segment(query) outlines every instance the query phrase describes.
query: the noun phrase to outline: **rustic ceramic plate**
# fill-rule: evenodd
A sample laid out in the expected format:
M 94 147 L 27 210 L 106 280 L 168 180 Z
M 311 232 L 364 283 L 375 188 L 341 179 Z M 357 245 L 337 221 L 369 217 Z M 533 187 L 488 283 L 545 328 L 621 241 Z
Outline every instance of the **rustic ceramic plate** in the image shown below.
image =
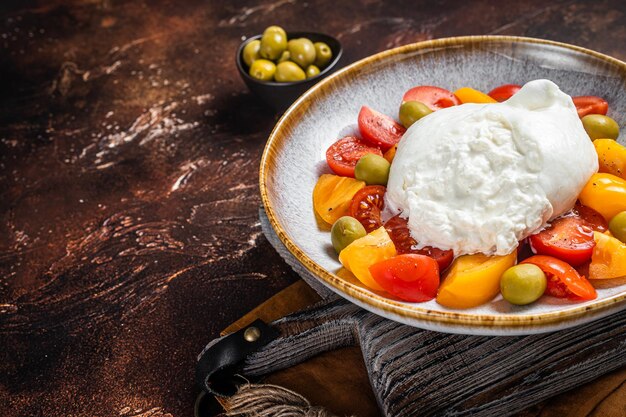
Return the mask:
M 495 335 L 515 335 L 536 333 L 566 328 L 605 316 L 626 307 L 626 280 L 606 282 L 598 290 L 598 299 L 589 302 L 573 303 L 546 297 L 530 306 L 515 307 L 498 297 L 489 304 L 466 310 L 447 309 L 433 301 L 422 303 L 409 303 L 388 298 L 363 286 L 351 274 L 343 272 L 330 243 L 329 229 L 318 224 L 312 205 L 312 191 L 319 175 L 329 171 L 325 162 L 325 150 L 355 124 L 360 107 L 366 104 L 389 115 L 396 115 L 403 92 L 416 85 L 436 85 L 452 90 L 467 85 L 485 91 L 505 83 L 522 83 L 539 78 L 551 79 L 570 95 L 600 95 L 610 102 L 610 114 L 623 128 L 626 124 L 626 64 L 613 58 L 575 46 L 537 39 L 493 36 L 442 39 L 409 45 L 383 52 L 360 61 L 325 79 L 299 98 L 282 117 L 271 134 L 263 155 L 260 172 L 260 187 L 263 203 L 272 226 L 289 251 L 322 283 L 343 297 L 381 316 L 421 328 L 455 333 Z M 619 141 L 625 142 L 623 132 Z

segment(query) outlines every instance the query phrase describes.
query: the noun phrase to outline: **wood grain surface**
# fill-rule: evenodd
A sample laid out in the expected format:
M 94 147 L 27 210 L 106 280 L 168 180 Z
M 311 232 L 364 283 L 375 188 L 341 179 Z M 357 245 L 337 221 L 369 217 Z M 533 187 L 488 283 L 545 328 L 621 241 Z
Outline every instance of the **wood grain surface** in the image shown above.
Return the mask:
M 0 411 L 3 416 L 189 416 L 196 392 L 193 379 L 196 353 L 225 326 L 297 278 L 263 238 L 258 221 L 258 163 L 264 142 L 277 117 L 245 89 L 234 68 L 233 55 L 243 36 L 256 34 L 269 24 L 279 24 L 290 30 L 323 30 L 341 39 L 347 63 L 393 46 L 438 37 L 471 34 L 507 34 L 540 37 L 577 44 L 626 60 L 626 8 L 623 1 L 439 1 L 357 2 L 317 1 L 153 1 L 73 0 L 25 1 L 7 0 L 0 5 L 0 347 Z

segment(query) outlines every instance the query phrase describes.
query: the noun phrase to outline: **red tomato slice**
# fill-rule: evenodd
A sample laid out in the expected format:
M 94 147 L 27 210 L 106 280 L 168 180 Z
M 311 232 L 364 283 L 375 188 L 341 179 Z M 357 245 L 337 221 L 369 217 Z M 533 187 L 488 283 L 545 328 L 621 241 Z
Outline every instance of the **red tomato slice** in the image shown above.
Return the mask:
M 495 88 L 488 93 L 490 97 L 499 102 L 502 102 L 507 100 L 521 89 L 521 86 L 516 84 L 506 84 Z
M 578 266 L 590 259 L 592 254 L 595 243 L 593 236 L 593 228 L 588 225 L 582 218 L 570 211 L 565 215 L 552 221 L 551 225 L 542 231 L 529 237 L 530 244 L 534 252 L 541 255 L 547 255 L 555 257 L 568 263 L 574 266 Z
M 350 208 L 350 216 L 356 218 L 364 227 L 368 233 L 382 226 L 381 211 L 384 207 L 384 196 L 386 189 L 384 186 L 374 185 L 376 186 L 366 186 L 357 192 L 353 197 Z
M 594 230 L 600 232 L 604 232 L 608 230 L 608 223 L 604 217 L 599 213 L 595 210 L 587 206 L 583 205 L 578 201 L 572 210 L 572 212 L 576 215 L 580 217 L 585 223 L 586 225 L 590 227 Z
M 339 140 L 329 147 L 326 153 L 326 159 L 328 164 L 332 171 L 341 176 L 354 177 L 354 172 L 355 166 L 359 159 L 366 154 L 371 153 L 381 156 L 383 155 L 382 151 L 378 148 L 372 147 L 361 141 L 359 138 L 349 136 Z
M 424 104 L 434 111 L 461 104 L 461 102 L 455 94 L 445 89 L 433 86 L 417 86 L 407 91 L 404 95 L 402 100 L 403 102 L 410 101 L 417 101 Z
M 397 215 L 389 219 L 385 224 L 385 228 L 394 244 L 398 254 L 418 254 L 430 257 L 437 261 L 440 271 L 444 270 L 452 263 L 454 256 L 452 250 L 444 250 L 428 246 L 421 249 L 416 248 L 418 242 L 411 237 L 407 224 L 407 220 Z
M 389 149 L 399 142 L 406 130 L 404 127 L 391 118 L 366 106 L 362 106 L 358 116 L 358 127 L 363 139 L 370 144 L 379 147 L 384 151 Z
M 570 265 L 565 262 L 550 256 L 536 255 L 525 260 L 521 263 L 528 263 L 536 265 L 546 274 L 548 281 L 547 283 L 546 294 L 560 298 L 567 298 L 574 301 L 583 301 L 595 299 L 597 294 L 595 289 L 584 276 L 580 276 L 576 270 Z
M 438 264 L 435 260 L 427 256 L 414 254 L 403 254 L 377 263 L 369 267 L 369 271 L 376 282 L 386 291 L 402 300 L 413 302 L 423 302 L 428 301 L 436 297 L 440 281 Z
M 572 98 L 577 110 L 579 117 L 581 118 L 589 114 L 597 114 L 606 115 L 608 109 L 608 105 L 607 101 L 599 97 L 595 96 L 578 96 Z

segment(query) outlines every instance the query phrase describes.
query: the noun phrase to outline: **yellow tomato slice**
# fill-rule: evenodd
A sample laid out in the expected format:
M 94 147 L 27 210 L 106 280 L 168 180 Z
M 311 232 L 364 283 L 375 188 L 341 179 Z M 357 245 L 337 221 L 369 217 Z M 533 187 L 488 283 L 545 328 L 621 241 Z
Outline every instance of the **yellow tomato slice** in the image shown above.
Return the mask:
M 397 144 L 395 145 L 384 153 L 384 158 L 390 163 L 392 163 L 396 153 L 398 145 Z
M 598 212 L 608 221 L 622 211 L 626 210 L 626 180 L 611 174 L 605 173 L 597 173 L 592 176 L 579 195 L 579 199 L 582 204 L 591 208 Z
M 589 279 L 605 279 L 618 278 L 626 276 L 626 245 L 617 239 L 604 233 L 594 232 L 594 239 L 596 243 L 592 256 L 591 262 L 589 266 Z
M 313 200 L 314 208 L 318 215 L 326 222 L 331 225 L 339 218 L 347 214 L 353 197 L 359 190 L 365 186 L 365 182 L 351 178 L 328 174 L 324 174 L 318 179 L 313 192 Z
M 454 93 L 459 99 L 463 104 L 468 103 L 496 103 L 498 102 L 486 94 L 474 89 L 468 87 L 464 87 L 455 91 Z
M 503 256 L 487 256 L 482 254 L 464 255 L 456 258 L 439 289 L 436 302 L 446 307 L 462 309 L 481 305 L 490 301 L 499 293 L 501 276 L 507 269 L 515 264 L 518 252 L 514 251 L 510 254 Z
M 599 172 L 612 174 L 626 180 L 626 148 L 614 140 L 612 139 L 597 139 L 592 142 L 598 155 L 599 165 Z
M 369 267 L 374 264 L 393 257 L 396 255 L 396 249 L 387 232 L 384 227 L 380 227 L 362 238 L 356 240 L 342 250 L 339 256 L 339 260 L 345 268 L 352 272 L 363 284 L 372 289 L 382 291 L 383 289 L 374 279 L 369 271 Z

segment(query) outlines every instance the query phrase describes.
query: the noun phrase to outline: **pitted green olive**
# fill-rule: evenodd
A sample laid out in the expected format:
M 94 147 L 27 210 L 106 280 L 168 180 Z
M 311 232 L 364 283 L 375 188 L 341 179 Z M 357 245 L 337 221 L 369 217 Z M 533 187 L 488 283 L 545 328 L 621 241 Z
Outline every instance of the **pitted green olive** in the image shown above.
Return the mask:
M 333 246 L 337 253 L 338 253 L 354 241 L 362 237 L 366 236 L 367 233 L 363 225 L 355 218 L 348 216 L 342 216 L 333 225 L 331 229 L 331 239 Z
M 401 106 L 399 112 L 399 118 L 401 123 L 404 127 L 408 128 L 414 123 L 423 117 L 433 112 L 429 107 L 422 103 L 417 101 L 405 101 Z
M 289 41 L 287 46 L 291 56 L 291 60 L 300 66 L 300 67 L 305 68 L 312 64 L 315 60 L 316 56 L 315 48 L 313 44 L 309 39 L 303 38 L 293 39 Z
M 609 225 L 609 229 L 612 235 L 616 238 L 623 242 L 626 242 L 626 211 L 622 211 L 616 215 L 610 220 Z
M 276 68 L 276 72 L 274 77 L 276 82 L 292 82 L 304 80 L 306 76 L 305 72 L 298 65 L 293 62 L 289 61 L 285 61 L 278 64 Z
M 285 30 L 281 27 L 276 25 L 273 25 L 268 27 L 264 30 L 264 34 L 266 32 L 270 33 L 273 32 L 277 32 L 283 36 L 285 38 L 287 38 L 287 34 Z
M 314 63 L 317 67 L 322 68 L 330 62 L 332 58 L 332 51 L 330 47 L 325 43 L 319 42 L 314 43 L 316 57 Z
M 272 62 L 268 60 L 264 59 L 258 59 L 253 62 L 250 68 L 249 74 L 254 78 L 263 81 L 271 81 L 274 77 L 276 70 L 276 65 Z
M 501 292 L 504 298 L 512 304 L 521 305 L 529 304 L 540 298 L 543 294 L 547 285 L 547 279 L 544 273 L 538 266 L 531 264 L 520 264 L 507 269 L 501 277 Z
M 262 36 L 260 46 L 260 53 L 261 57 L 271 60 L 277 60 L 286 49 L 287 47 L 287 37 L 285 31 L 275 26 L 271 26 L 265 30 Z
M 248 43 L 244 48 L 242 53 L 243 61 L 249 68 L 255 60 L 260 59 L 260 44 L 261 44 L 260 40 L 253 40 Z
M 306 69 L 305 71 L 307 79 L 308 78 L 312 78 L 320 74 L 320 70 L 317 66 L 313 65 L 309 65 Z
M 386 185 L 387 183 L 391 164 L 384 158 L 375 154 L 366 154 L 359 159 L 355 167 L 355 178 L 365 182 L 369 185 Z
M 290 60 L 290 54 L 288 50 L 285 50 L 281 55 L 278 60 L 277 63 L 285 62 Z
M 582 118 L 582 122 L 585 129 L 589 136 L 593 140 L 602 138 L 617 139 L 619 132 L 619 125 L 610 117 L 598 114 L 591 114 Z

